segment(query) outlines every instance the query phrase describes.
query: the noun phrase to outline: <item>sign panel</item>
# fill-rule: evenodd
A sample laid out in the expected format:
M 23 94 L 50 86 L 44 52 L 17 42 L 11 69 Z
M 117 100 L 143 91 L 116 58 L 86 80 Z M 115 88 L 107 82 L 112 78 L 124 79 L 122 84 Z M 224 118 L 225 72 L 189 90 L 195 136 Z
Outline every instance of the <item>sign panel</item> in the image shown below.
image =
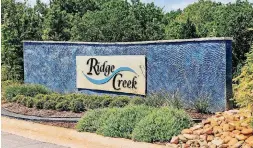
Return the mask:
M 145 55 L 123 55 L 121 56 L 76 56 L 76 60 L 77 80 L 76 82 L 77 88 L 81 88 L 90 89 L 110 91 L 136 94 L 145 95 L 146 91 L 146 74 Z

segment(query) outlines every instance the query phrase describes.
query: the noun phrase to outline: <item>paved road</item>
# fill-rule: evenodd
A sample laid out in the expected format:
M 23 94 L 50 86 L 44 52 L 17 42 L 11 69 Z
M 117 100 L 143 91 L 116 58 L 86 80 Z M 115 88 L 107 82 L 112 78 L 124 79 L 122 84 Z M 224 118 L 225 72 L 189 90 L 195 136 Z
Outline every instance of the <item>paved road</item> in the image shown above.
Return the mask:
M 12 134 L 6 132 L 2 132 L 1 130 L 1 137 L 2 135 L 1 142 L 2 140 L 1 147 L 2 148 L 67 148 L 65 147 L 49 143 L 47 143 L 39 141 L 26 138 Z

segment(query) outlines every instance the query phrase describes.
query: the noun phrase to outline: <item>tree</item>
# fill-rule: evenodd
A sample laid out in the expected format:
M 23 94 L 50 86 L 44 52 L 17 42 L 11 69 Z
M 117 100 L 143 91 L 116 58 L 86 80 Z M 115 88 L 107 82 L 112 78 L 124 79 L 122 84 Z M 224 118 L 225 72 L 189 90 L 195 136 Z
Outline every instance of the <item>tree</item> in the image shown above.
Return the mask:
M 239 106 L 244 107 L 249 107 L 253 108 L 253 43 L 251 46 L 251 50 L 247 55 L 246 53 L 247 58 L 246 62 L 242 69 L 242 73 L 237 77 L 233 80 L 236 84 L 237 83 L 234 88 L 234 97 Z
M 52 40 L 59 41 L 61 40 L 66 41 L 70 39 L 70 34 L 71 22 L 72 16 L 69 14 L 64 10 L 62 12 L 60 5 L 59 5 L 52 3 L 51 3 L 48 11 L 45 17 L 45 20 L 43 24 L 43 34 L 42 36 L 43 40 Z
M 186 22 L 187 23 L 182 23 L 181 26 L 179 34 L 181 39 L 197 38 L 198 36 L 196 33 L 196 29 L 195 25 L 191 22 L 189 18 L 188 18 Z
M 1 74 L 5 76 L 6 79 L 19 80 L 23 80 L 23 53 L 22 40 L 41 40 L 41 29 L 42 23 L 41 18 L 43 17 L 38 10 L 37 7 L 31 8 L 26 5 L 26 3 L 15 2 L 14 0 L 2 0 L 2 9 L 4 13 L 0 14 L 3 16 L 2 20 L 2 43 L 1 47 L 2 47 L 1 51 L 2 59 L 1 63 L 3 72 L 5 72 Z
M 144 4 L 138 1 L 133 1 L 130 3 L 127 1 L 109 1 L 100 6 L 101 10 L 97 11 L 90 11 L 85 14 L 81 17 L 76 18 L 73 24 L 73 27 L 71 31 L 72 40 L 93 41 L 131 41 L 150 40 L 154 40 L 163 39 L 164 35 L 162 20 L 163 19 L 163 15 L 162 11 L 153 4 Z
M 196 30 L 196 35 L 199 37 L 233 37 L 233 46 L 232 50 L 233 56 L 233 74 L 235 78 L 240 72 L 240 67 L 246 59 L 245 53 L 249 52 L 250 46 L 250 42 L 252 39 L 253 34 L 247 31 L 247 28 L 253 28 L 253 8 L 252 4 L 247 1 L 242 1 L 238 0 L 234 3 L 225 4 L 213 2 L 209 0 L 199 0 L 199 1 L 186 7 L 174 20 L 173 22 L 169 21 L 165 28 L 166 32 L 166 38 L 170 39 L 185 38 L 185 35 L 181 36 L 185 29 L 181 28 L 181 24 L 185 22 L 189 19 L 196 28 L 192 27 L 192 31 Z M 187 28 L 186 26 L 182 28 Z M 190 34 L 190 32 L 187 33 Z M 195 35 L 192 36 L 195 37 Z

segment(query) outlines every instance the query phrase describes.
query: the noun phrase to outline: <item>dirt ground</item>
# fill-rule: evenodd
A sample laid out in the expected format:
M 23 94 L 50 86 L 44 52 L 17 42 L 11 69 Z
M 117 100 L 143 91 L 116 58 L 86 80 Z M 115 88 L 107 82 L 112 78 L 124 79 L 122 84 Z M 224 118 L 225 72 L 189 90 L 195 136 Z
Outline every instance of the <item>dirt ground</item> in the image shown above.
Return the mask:
M 30 115 L 42 117 L 81 117 L 86 113 L 84 112 L 80 113 L 76 113 L 69 111 L 65 111 L 47 110 L 43 109 L 29 108 L 20 104 L 16 103 L 3 103 L 2 101 L 2 107 L 9 111 L 16 113 L 22 114 L 25 115 Z M 197 113 L 196 111 L 192 110 L 186 110 L 186 112 L 192 117 L 190 118 L 199 119 L 205 119 L 213 115 L 214 114 L 205 114 Z
M 81 117 L 83 116 L 85 112 L 79 113 L 75 113 L 70 111 L 66 111 L 48 110 L 43 109 L 29 108 L 27 107 L 17 103 L 3 103 L 2 101 L 2 107 L 7 110 L 12 112 L 21 114 L 26 115 L 36 116 L 43 117 Z

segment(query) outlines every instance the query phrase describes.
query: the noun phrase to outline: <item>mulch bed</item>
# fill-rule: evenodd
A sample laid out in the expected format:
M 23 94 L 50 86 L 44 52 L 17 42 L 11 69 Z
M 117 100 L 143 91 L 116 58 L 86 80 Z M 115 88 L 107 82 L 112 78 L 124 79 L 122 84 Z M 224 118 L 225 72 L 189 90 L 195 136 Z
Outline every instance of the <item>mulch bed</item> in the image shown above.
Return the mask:
M 25 115 L 29 115 L 43 117 L 81 117 L 83 116 L 85 112 L 79 113 L 75 113 L 70 111 L 66 111 L 48 110 L 43 109 L 29 108 L 27 107 L 17 103 L 10 103 L 2 102 L 2 107 L 7 110 L 12 112 L 21 114 Z M 205 119 L 212 116 L 214 114 L 205 114 L 197 113 L 196 111 L 192 110 L 186 110 L 186 111 L 192 118 L 197 119 Z
M 2 107 L 7 110 L 11 112 L 17 113 L 20 114 L 33 116 L 46 117 L 81 117 L 83 116 L 85 112 L 79 113 L 75 113 L 70 111 L 66 111 L 48 110 L 43 109 L 29 108 L 27 107 L 17 103 L 3 103 L 2 101 Z
M 186 111 L 190 116 L 191 118 L 196 119 L 206 119 L 214 115 L 215 114 L 207 113 L 209 114 L 205 114 L 199 113 L 194 110 L 186 110 Z

